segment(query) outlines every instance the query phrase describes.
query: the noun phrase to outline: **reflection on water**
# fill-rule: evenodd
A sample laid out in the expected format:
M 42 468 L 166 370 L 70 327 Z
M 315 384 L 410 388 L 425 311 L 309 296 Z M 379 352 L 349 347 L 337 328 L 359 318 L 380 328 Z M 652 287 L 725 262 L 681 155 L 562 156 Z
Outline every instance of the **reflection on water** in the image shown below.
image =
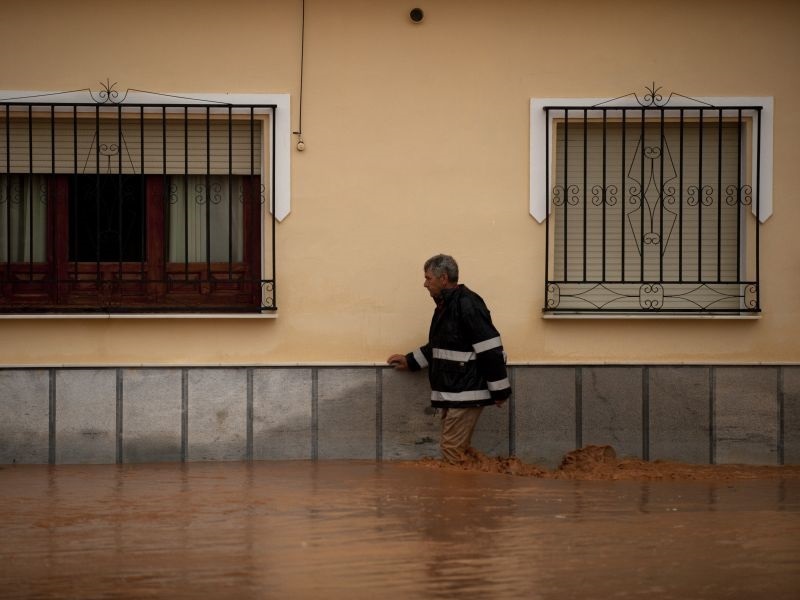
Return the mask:
M 693 482 L 601 482 L 544 480 L 438 469 L 406 464 L 359 462 L 266 462 L 147 465 L 17 466 L 0 468 L 0 597 L 55 597 L 406 598 L 608 598 L 614 596 L 684 598 L 794 597 L 800 593 L 800 480 Z

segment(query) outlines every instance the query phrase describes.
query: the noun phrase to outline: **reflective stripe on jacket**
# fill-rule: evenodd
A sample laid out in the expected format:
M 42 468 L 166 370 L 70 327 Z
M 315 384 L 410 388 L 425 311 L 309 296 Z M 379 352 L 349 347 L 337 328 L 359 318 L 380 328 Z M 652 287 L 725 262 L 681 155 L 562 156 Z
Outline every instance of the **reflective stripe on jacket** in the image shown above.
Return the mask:
M 415 371 L 428 367 L 431 390 L 432 406 L 438 408 L 465 407 L 489 405 L 509 397 L 511 392 L 505 364 L 505 354 L 499 333 L 492 323 L 489 310 L 481 297 L 462 284 L 457 287 L 443 290 L 432 319 L 428 343 L 406 355 L 410 371 Z

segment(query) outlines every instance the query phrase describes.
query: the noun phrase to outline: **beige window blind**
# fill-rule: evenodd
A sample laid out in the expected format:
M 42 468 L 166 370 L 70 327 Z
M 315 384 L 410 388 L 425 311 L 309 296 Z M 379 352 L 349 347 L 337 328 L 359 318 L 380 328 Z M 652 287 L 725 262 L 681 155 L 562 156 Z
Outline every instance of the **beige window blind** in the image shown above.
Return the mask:
M 103 111 L 98 121 L 93 111 L 79 113 L 76 119 L 71 112 L 35 114 L 29 118 L 26 111 L 17 111 L 8 120 L 0 113 L 0 172 L 21 173 L 89 173 L 160 174 L 260 175 L 264 161 L 263 132 L 269 130 L 268 115 L 259 115 L 251 121 L 247 115 L 239 114 L 228 120 L 226 112 L 211 114 L 208 119 L 203 109 L 185 115 L 182 110 L 171 109 L 165 120 L 160 112 L 144 114 L 143 119 L 138 110 L 123 112 L 120 120 L 116 111 Z
M 665 121 L 662 132 L 661 123 L 637 120 L 594 122 L 562 121 L 556 124 L 551 192 L 554 205 L 550 220 L 553 234 L 553 272 L 556 279 L 574 281 L 737 281 L 742 268 L 748 212 L 739 208 L 751 199 L 744 151 L 748 124 L 713 120 L 704 123 Z

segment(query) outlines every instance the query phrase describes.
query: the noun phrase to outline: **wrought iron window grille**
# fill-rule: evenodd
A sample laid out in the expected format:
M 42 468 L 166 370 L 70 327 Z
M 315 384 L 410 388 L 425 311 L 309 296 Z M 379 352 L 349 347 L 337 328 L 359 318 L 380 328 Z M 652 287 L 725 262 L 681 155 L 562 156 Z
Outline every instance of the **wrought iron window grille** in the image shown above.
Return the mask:
M 185 312 L 227 313 L 276 311 L 275 199 L 275 104 L 235 104 L 134 90 L 120 93 L 108 79 L 97 92 L 89 89 L 0 100 L 0 313 L 162 313 Z M 83 94 L 85 101 L 60 101 L 64 95 Z M 129 92 L 147 100 L 130 101 Z
M 748 166 L 760 163 L 761 106 L 734 106 L 714 105 L 674 92 L 665 97 L 654 83 L 642 96 L 634 93 L 586 106 L 544 106 L 550 124 L 546 141 L 548 207 L 546 221 L 546 271 L 544 312 L 552 314 L 750 314 L 760 312 L 759 269 L 759 171 Z

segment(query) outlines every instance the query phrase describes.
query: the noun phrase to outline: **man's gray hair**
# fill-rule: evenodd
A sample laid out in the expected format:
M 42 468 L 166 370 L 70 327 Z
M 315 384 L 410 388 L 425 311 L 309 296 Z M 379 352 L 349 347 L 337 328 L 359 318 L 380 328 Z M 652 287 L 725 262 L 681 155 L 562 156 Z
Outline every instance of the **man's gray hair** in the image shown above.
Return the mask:
M 442 254 L 438 254 L 428 259 L 424 265 L 424 271 L 430 271 L 436 277 L 440 276 L 444 273 L 447 274 L 449 281 L 456 283 L 458 282 L 459 274 L 458 264 L 452 256 Z

